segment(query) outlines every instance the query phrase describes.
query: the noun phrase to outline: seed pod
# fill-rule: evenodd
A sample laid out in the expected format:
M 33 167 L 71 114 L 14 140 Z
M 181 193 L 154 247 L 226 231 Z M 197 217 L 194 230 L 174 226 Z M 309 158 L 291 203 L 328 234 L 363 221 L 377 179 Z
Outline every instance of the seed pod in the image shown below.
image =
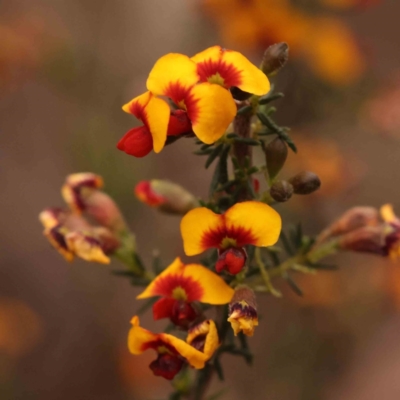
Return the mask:
M 267 169 L 270 179 L 274 179 L 279 172 L 282 168 L 287 158 L 288 150 L 286 144 L 281 138 L 277 137 L 266 146 L 265 149 L 266 163 Z
M 278 181 L 273 184 L 270 189 L 270 194 L 273 199 L 278 202 L 284 202 L 288 201 L 291 197 L 293 193 L 293 187 L 289 182 L 285 181 Z
M 299 173 L 293 177 L 288 180 L 292 186 L 295 194 L 305 195 L 310 194 L 317 190 L 321 186 L 321 182 L 319 178 L 315 173 L 308 171 L 304 171 Z
M 264 54 L 260 69 L 268 76 L 272 76 L 278 73 L 284 66 L 288 60 L 289 54 L 289 46 L 283 42 L 272 45 L 268 47 Z

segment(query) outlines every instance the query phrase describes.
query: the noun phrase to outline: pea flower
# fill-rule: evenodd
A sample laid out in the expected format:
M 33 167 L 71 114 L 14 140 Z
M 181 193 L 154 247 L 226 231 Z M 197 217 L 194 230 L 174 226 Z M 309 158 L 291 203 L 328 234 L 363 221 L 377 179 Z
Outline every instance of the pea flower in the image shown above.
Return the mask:
M 218 336 L 215 324 L 211 319 L 202 323 L 208 326 L 197 329 L 197 334 L 189 334 L 190 343 L 193 343 L 194 339 L 202 336 L 204 341 L 203 352 L 190 344 L 178 338 L 166 333 L 155 334 L 141 327 L 138 316 L 134 316 L 131 321 L 132 327 L 128 336 L 128 346 L 131 353 L 135 355 L 141 354 L 148 349 L 154 349 L 157 353 L 157 359 L 152 362 L 149 367 L 153 371 L 154 375 L 163 377 L 170 380 L 180 371 L 185 362 L 196 369 L 200 369 L 204 368 L 205 364 L 211 357 L 218 346 Z
M 264 73 L 238 52 L 224 49 L 219 46 L 214 46 L 190 58 L 182 54 L 170 53 L 160 58 L 155 64 L 149 75 L 147 82 L 147 92 L 123 106 L 123 110 L 134 115 L 144 123 L 144 127 L 136 128 L 135 134 L 129 133 L 118 143 L 118 148 L 130 154 L 138 156 L 146 155 L 151 149 L 151 142 L 155 153 L 160 152 L 164 146 L 168 135 L 175 135 L 187 128 L 184 123 L 179 130 L 174 120 L 176 111 L 184 112 L 180 117 L 186 116 L 190 122 L 193 133 L 202 141 L 207 144 L 211 144 L 218 140 L 224 133 L 236 114 L 237 107 L 229 89 L 234 86 L 244 91 L 258 95 L 266 94 L 270 89 L 270 84 Z M 169 104 L 158 96 L 170 98 L 178 110 L 171 112 Z M 139 146 L 142 150 L 139 155 L 134 154 Z
M 224 304 L 229 303 L 234 293 L 233 289 L 220 277 L 208 269 L 198 264 L 183 264 L 178 256 L 174 262 L 155 278 L 143 292 L 136 297 L 140 299 L 157 296 L 162 296 L 153 306 L 153 316 L 155 320 L 166 318 L 170 318 L 175 325 L 185 328 L 198 317 L 198 313 L 193 303 L 197 301 L 210 304 Z
M 70 174 L 66 179 L 62 189 L 62 196 L 72 211 L 78 214 L 85 212 L 97 221 L 100 225 L 105 227 L 114 232 L 120 233 L 127 229 L 126 224 L 120 210 L 112 198 L 100 189 L 104 186 L 102 177 L 90 172 Z
M 190 256 L 199 254 L 210 248 L 218 248 L 219 256 L 216 266 L 216 272 L 226 270 L 233 275 L 240 272 L 245 264 L 247 257 L 244 246 L 251 245 L 262 247 L 274 245 L 278 240 L 281 229 L 281 219 L 278 213 L 271 207 L 263 203 L 254 200 L 235 204 L 223 214 L 216 214 L 208 208 L 202 207 L 191 210 L 183 217 L 180 228 L 186 255 Z
M 241 331 L 248 336 L 253 336 L 255 327 L 258 326 L 257 306 L 254 292 L 248 287 L 244 285 L 236 287 L 235 293 L 229 305 L 229 315 L 228 320 L 231 324 L 235 336 Z
M 101 227 L 93 227 L 82 217 L 60 209 L 46 209 L 40 213 L 39 218 L 44 227 L 44 234 L 47 238 L 52 246 L 68 261 L 72 261 L 76 256 L 87 261 L 96 262 L 106 264 L 110 263 L 110 258 L 105 254 L 112 253 L 119 245 L 119 241 L 107 228 Z

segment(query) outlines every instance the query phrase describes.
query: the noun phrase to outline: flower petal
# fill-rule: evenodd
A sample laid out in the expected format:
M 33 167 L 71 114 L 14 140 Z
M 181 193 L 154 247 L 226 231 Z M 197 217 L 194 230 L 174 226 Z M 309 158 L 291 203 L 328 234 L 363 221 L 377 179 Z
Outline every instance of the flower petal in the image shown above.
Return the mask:
M 393 206 L 390 204 L 385 204 L 380 208 L 380 212 L 381 216 L 384 221 L 389 223 L 397 220 L 397 218 L 393 210 Z
M 172 298 L 168 298 L 164 297 L 166 298 L 162 298 L 155 302 L 152 308 L 153 312 L 153 320 L 157 320 L 165 318 L 170 318 L 172 314 L 172 310 L 174 305 L 176 302 L 176 300 Z
M 251 244 L 257 246 L 270 246 L 276 243 L 279 237 L 281 229 L 281 217 L 273 208 L 263 203 L 255 201 L 249 201 L 247 202 L 238 203 L 232 207 L 224 214 L 229 238 L 237 239 L 237 246 L 241 247 L 247 244 Z
M 176 53 L 171 53 L 162 57 L 156 62 L 149 75 L 146 85 L 148 90 L 157 95 L 165 95 L 174 99 L 169 92 L 169 86 L 178 84 L 181 87 L 187 89 L 196 84 L 199 80 L 196 64 L 185 55 Z
M 228 88 L 232 86 L 239 87 L 241 90 L 258 95 L 266 94 L 270 89 L 269 81 L 265 74 L 245 57 L 241 53 L 221 48 L 220 46 L 215 46 L 197 54 L 191 58 L 197 65 L 198 73 L 202 82 L 210 81 L 217 83 L 220 78 L 224 87 Z
M 137 118 L 141 120 L 143 120 L 143 113 L 145 108 L 150 100 L 152 96 L 151 92 L 148 91 L 144 93 L 143 94 L 136 97 L 122 107 L 123 111 L 132 114 Z
M 225 132 L 229 125 L 233 120 L 237 111 L 236 105 L 229 91 L 216 84 L 211 84 L 206 82 L 197 85 L 192 88 L 184 101 L 187 109 L 188 115 L 192 123 L 192 127 L 193 131 L 200 140 L 207 144 L 211 144 L 218 140 Z
M 132 326 L 129 333 L 128 338 L 128 345 L 129 351 L 133 354 L 138 355 L 144 352 L 148 347 L 145 345 L 157 340 L 159 335 L 153 333 L 141 327 L 140 326 L 139 316 L 134 316 L 131 321 Z
M 214 321 L 210 319 L 202 322 L 189 329 L 187 338 L 186 342 L 194 346 L 194 341 L 199 338 L 201 338 L 205 336 L 205 340 L 203 350 L 202 348 L 203 353 L 210 357 L 211 357 L 219 345 L 219 339 L 217 329 Z
M 174 350 L 187 360 L 189 364 L 195 368 L 200 369 L 204 367 L 205 363 L 212 355 L 203 353 L 197 350 L 184 341 L 171 335 L 163 333 L 161 334 L 155 334 L 139 326 L 139 318 L 135 315 L 131 321 L 132 325 L 128 337 L 128 346 L 131 353 L 137 355 L 142 353 L 149 348 L 154 348 L 154 344 L 159 345 L 165 344 L 172 347 Z
M 190 277 L 194 280 L 199 282 L 203 288 L 203 295 L 197 300 L 201 302 L 212 304 L 225 304 L 230 302 L 234 294 L 234 290 L 218 275 L 201 265 L 197 264 L 188 264 L 184 270 L 184 276 Z
M 180 226 L 181 233 L 183 240 L 185 254 L 189 256 L 199 254 L 211 247 L 219 247 L 214 243 L 204 241 L 204 237 L 209 232 L 214 232 L 225 231 L 224 216 L 219 215 L 204 207 L 200 208 L 196 208 L 190 211 L 182 218 Z
M 171 275 L 182 274 L 183 269 L 185 266 L 178 256 L 171 264 L 152 281 L 146 288 L 143 292 L 136 297 L 137 299 L 141 299 L 150 297 L 164 295 L 168 295 L 164 291 L 160 291 L 159 282 L 164 279 Z
M 170 116 L 170 108 L 167 102 L 162 99 L 156 97 L 152 97 L 149 101 L 144 111 L 143 121 L 148 127 L 152 136 L 153 140 L 153 148 L 155 153 L 159 153 L 163 149 L 167 137 L 167 133 Z

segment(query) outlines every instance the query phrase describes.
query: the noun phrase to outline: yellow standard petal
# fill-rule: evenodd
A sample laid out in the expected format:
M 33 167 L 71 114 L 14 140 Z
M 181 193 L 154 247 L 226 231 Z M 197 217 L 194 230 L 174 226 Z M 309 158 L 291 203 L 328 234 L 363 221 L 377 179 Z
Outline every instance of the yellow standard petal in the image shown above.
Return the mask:
M 174 99 L 170 92 L 170 87 L 178 84 L 178 86 L 184 89 L 187 89 L 196 84 L 199 80 L 196 64 L 185 55 L 174 53 L 170 53 L 160 58 L 155 64 L 150 73 L 146 84 L 148 90 L 157 95 L 165 95 Z
M 157 340 L 158 335 L 151 332 L 141 327 L 140 325 L 139 316 L 134 316 L 131 321 L 132 326 L 129 333 L 128 338 L 128 345 L 129 351 L 133 354 L 138 355 L 143 353 L 147 349 L 146 344 L 150 343 Z
M 189 117 L 192 123 L 192 127 L 193 131 L 200 140 L 207 144 L 212 144 L 223 136 L 230 123 L 233 121 L 237 111 L 236 105 L 229 91 L 217 84 L 201 83 L 192 88 L 187 98 L 185 98 L 185 103 Z
M 200 283 L 203 289 L 203 293 L 199 301 L 204 303 L 215 304 L 226 304 L 230 302 L 233 296 L 234 291 L 220 276 L 201 265 L 197 264 L 188 264 L 184 269 L 184 275 Z
M 270 246 L 276 243 L 279 237 L 281 230 L 281 217 L 273 208 L 263 203 L 255 201 L 249 201 L 247 202 L 238 203 L 229 209 L 224 215 L 228 232 L 231 231 L 236 232 L 240 231 L 245 232 L 247 237 L 252 238 L 244 244 L 251 244 L 262 247 L 266 246 Z
M 180 226 L 184 249 L 186 255 L 190 256 L 202 253 L 202 252 L 211 247 L 204 239 L 208 232 L 213 232 L 224 231 L 224 220 L 222 216 L 215 213 L 204 207 L 196 208 L 190 211 L 182 218 Z
M 162 272 L 147 286 L 145 290 L 136 297 L 138 299 L 142 299 L 155 296 L 159 296 L 163 294 L 163 293 L 159 291 L 160 287 L 160 282 L 164 281 L 168 276 L 181 274 L 185 266 L 179 257 L 178 257 Z
M 262 95 L 268 93 L 270 89 L 270 84 L 268 79 L 265 74 L 245 57 L 241 53 L 230 50 L 224 49 L 219 46 L 214 46 L 192 57 L 192 59 L 197 65 L 199 75 L 202 82 L 208 81 L 213 83 L 217 83 L 227 88 L 234 86 L 238 87 L 244 91 L 258 95 Z

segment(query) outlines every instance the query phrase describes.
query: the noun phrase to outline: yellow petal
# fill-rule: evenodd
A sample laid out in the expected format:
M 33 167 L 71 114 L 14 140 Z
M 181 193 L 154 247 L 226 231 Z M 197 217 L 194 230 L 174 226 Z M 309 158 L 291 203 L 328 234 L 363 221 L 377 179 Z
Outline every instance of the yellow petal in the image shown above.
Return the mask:
M 132 325 L 133 325 L 129 332 L 128 339 L 128 345 L 129 351 L 133 354 L 137 355 L 143 353 L 146 349 L 146 344 L 153 341 L 157 340 L 158 335 L 151 332 L 141 327 L 140 326 L 139 316 L 134 316 L 131 321 Z
M 136 97 L 122 107 L 123 111 L 132 114 L 137 118 L 141 120 L 142 120 L 143 113 L 146 106 L 150 100 L 152 96 L 152 94 L 148 91 Z
M 222 84 L 226 87 L 236 86 L 245 91 L 251 93 L 258 95 L 262 95 L 268 93 L 270 89 L 270 84 L 268 79 L 264 73 L 239 52 L 223 49 L 219 46 L 215 46 L 195 55 L 192 59 L 197 65 L 199 75 L 202 81 L 208 80 L 212 82 L 218 83 L 218 79 L 222 78 Z
M 219 345 L 219 339 L 217 329 L 214 321 L 210 319 L 211 320 L 206 320 L 198 324 L 189 330 L 186 342 L 190 344 L 199 336 L 204 336 L 206 337 L 204 346 L 203 353 L 210 357 L 212 356 Z
M 180 226 L 181 234 L 183 239 L 183 243 L 185 254 L 189 256 L 195 255 L 201 253 L 210 247 L 203 240 L 205 234 L 210 231 L 215 231 L 224 230 L 224 220 L 222 216 L 215 213 L 204 207 L 196 208 L 190 211 L 182 218 Z
M 200 140 L 207 144 L 211 144 L 218 140 L 225 132 L 229 125 L 233 120 L 237 112 L 237 108 L 233 99 L 229 91 L 216 84 L 202 83 L 193 87 L 185 101 L 185 103 L 189 117 L 192 122 L 192 127 L 193 131 Z
M 164 280 L 167 277 L 182 272 L 185 266 L 178 256 L 174 261 L 149 284 L 143 292 L 139 294 L 136 298 L 141 299 L 156 296 L 162 294 L 157 291 L 157 287 L 160 281 Z
M 171 346 L 183 357 L 187 360 L 190 365 L 195 368 L 200 369 L 204 367 L 205 363 L 212 355 L 202 353 L 184 341 L 178 338 L 168 334 L 155 334 L 139 326 L 139 318 L 136 316 L 131 319 L 132 326 L 128 336 L 128 347 L 131 353 L 137 355 L 142 353 L 149 348 L 152 348 L 151 344 L 155 342 L 161 342 Z
M 143 121 L 147 126 L 152 136 L 153 140 L 153 148 L 155 153 L 159 153 L 164 147 L 167 136 L 167 132 L 170 115 L 170 108 L 167 102 L 162 99 L 153 96 L 149 101 L 144 111 L 144 117 Z
M 238 203 L 233 206 L 224 214 L 226 223 L 227 230 L 234 232 L 241 231 L 246 233 L 243 237 L 251 238 L 251 240 L 246 240 L 246 243 L 238 243 L 238 245 L 251 244 L 262 247 L 265 246 L 270 246 L 276 243 L 279 237 L 281 229 L 281 217 L 273 208 L 263 203 L 255 201 L 249 201 L 247 202 Z
M 184 276 L 187 276 L 200 283 L 203 289 L 203 294 L 199 300 L 200 302 L 212 304 L 225 304 L 230 302 L 233 296 L 234 291 L 220 276 L 201 265 L 197 264 L 188 264 L 184 270 Z
M 242 90 L 256 95 L 264 95 L 270 91 L 270 84 L 268 79 L 266 75 L 258 68 L 254 65 L 245 57 L 241 54 L 234 51 L 226 50 L 223 54 L 222 59 L 228 64 L 234 65 L 237 69 L 241 71 L 241 80 L 240 84 L 236 85 Z
M 397 218 L 393 210 L 393 206 L 390 204 L 385 204 L 380 208 L 380 212 L 382 219 L 386 222 L 392 222 L 396 220 Z
M 168 89 L 170 86 L 178 83 L 182 88 L 189 88 L 194 85 L 199 81 L 196 64 L 188 57 L 184 55 L 175 53 L 170 53 L 160 58 L 155 64 L 150 73 L 146 84 L 148 90 L 157 95 L 165 95 L 171 97 Z

